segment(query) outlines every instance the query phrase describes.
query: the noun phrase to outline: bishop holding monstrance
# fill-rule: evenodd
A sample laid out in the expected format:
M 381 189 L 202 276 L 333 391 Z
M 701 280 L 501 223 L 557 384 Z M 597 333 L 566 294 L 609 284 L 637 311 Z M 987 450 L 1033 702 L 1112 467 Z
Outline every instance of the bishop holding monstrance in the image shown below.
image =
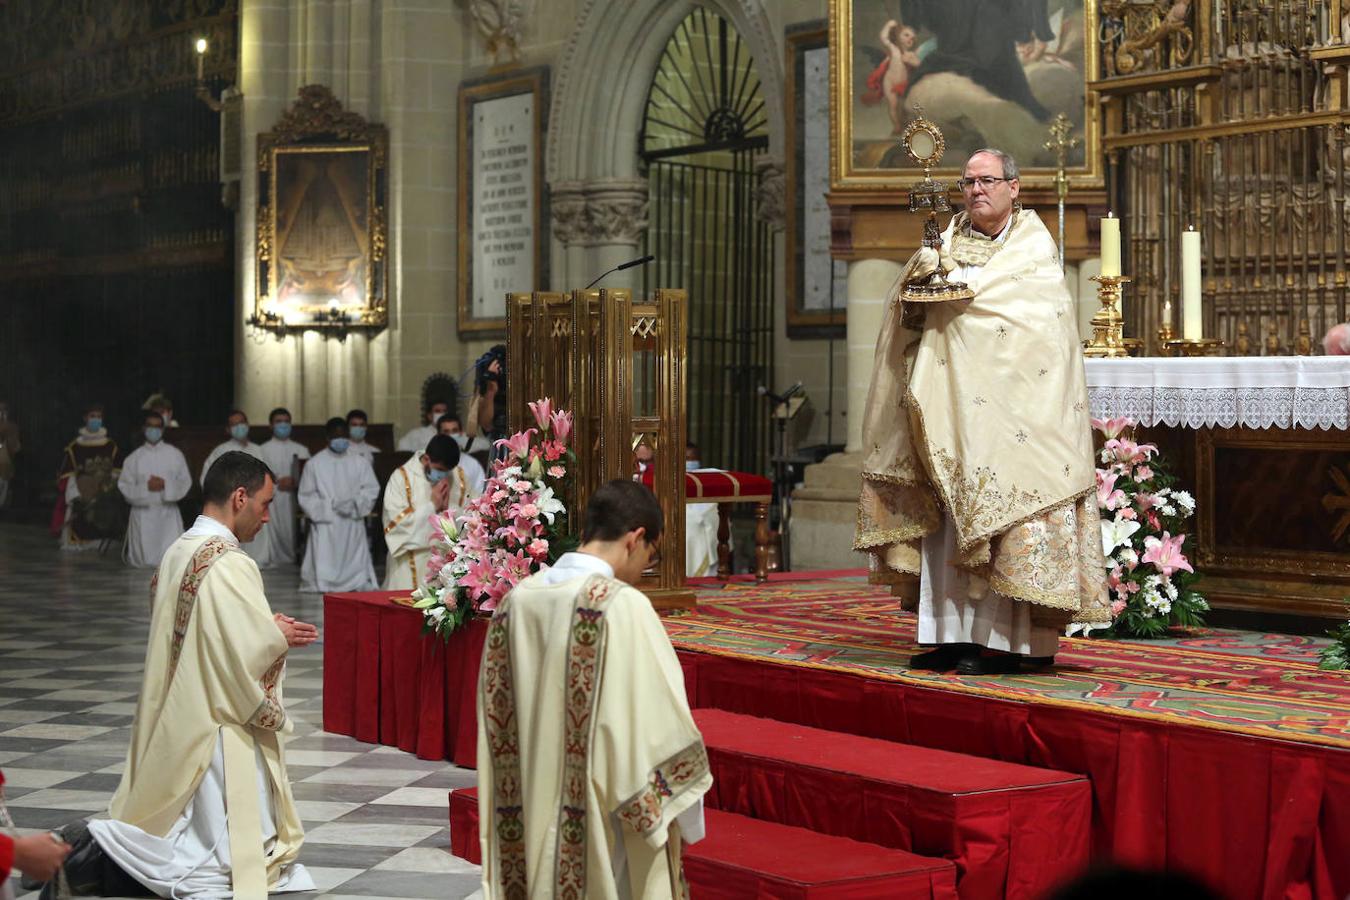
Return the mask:
M 959 183 L 966 204 L 941 235 L 941 247 L 924 246 L 911 258 L 893 289 L 878 344 L 863 426 L 864 468 L 855 548 L 873 553 L 876 571 L 919 577 L 918 642 L 933 648 L 912 658 L 912 668 L 987 674 L 1052 663 L 1060 636 L 1069 622 L 1110 622 L 1085 377 L 1074 303 L 1064 283 L 1054 241 L 1036 213 L 1020 209 L 1018 167 L 1009 154 L 986 148 L 970 156 Z M 967 286 L 966 299 L 905 299 L 923 291 L 941 268 L 936 280 Z

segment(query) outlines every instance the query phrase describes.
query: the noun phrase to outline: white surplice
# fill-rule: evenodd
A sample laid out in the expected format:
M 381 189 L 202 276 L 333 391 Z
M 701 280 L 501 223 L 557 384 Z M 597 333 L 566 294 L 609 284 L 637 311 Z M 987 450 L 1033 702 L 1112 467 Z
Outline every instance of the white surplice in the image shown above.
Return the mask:
M 207 473 L 219 457 L 229 451 L 243 452 L 265 462 L 260 445 L 249 441 L 240 442 L 232 438 L 214 448 L 207 458 L 199 475 L 199 483 L 203 485 Z M 249 542 L 242 544 L 242 548 L 257 564 L 261 568 L 269 568 L 273 561 L 270 549 L 270 523 L 264 525 L 257 535 Z
M 378 448 L 364 441 L 350 440 L 349 447 L 347 453 L 351 455 L 355 455 L 365 459 L 373 466 L 374 456 L 380 452 Z
M 269 545 L 270 558 L 275 563 L 294 563 L 296 559 L 296 538 L 297 516 L 296 491 L 284 491 L 277 489 L 271 507 L 270 521 L 266 529 Z M 263 458 L 278 480 L 289 477 L 296 478 L 296 460 L 309 460 L 310 452 L 304 445 L 289 439 L 282 440 L 274 437 L 260 445 Z
M 301 590 L 308 592 L 334 592 L 376 590 L 377 584 L 365 528 L 365 516 L 371 512 L 379 495 L 379 487 L 370 464 L 363 458 L 345 453 L 339 455 L 325 448 L 306 464 L 299 488 L 298 502 L 311 524 L 301 571 Z
M 226 766 L 222 735 L 217 729 L 209 762 L 181 812 L 160 836 L 119 818 L 95 819 L 88 824 L 92 836 L 106 854 L 128 874 L 160 897 L 221 898 L 232 896 L 232 862 L 227 805 Z M 259 744 L 251 749 L 256 787 L 263 861 L 272 860 L 279 851 L 292 858 L 294 850 L 278 844 L 278 802 L 284 813 L 279 819 L 287 831 L 290 847 L 296 847 L 299 824 L 291 798 L 274 794 L 274 779 Z M 307 891 L 316 889 L 313 880 L 302 864 L 291 862 L 277 867 L 277 882 L 269 887 L 272 892 Z M 223 523 L 202 515 L 182 537 L 190 542 L 216 538 L 237 546 L 236 537 Z M 155 803 L 133 802 L 138 792 L 146 793 L 167 780 L 152 777 L 143 784 L 123 782 L 113 803 L 122 802 L 122 815 L 130 805 L 139 809 Z M 160 602 L 169 602 L 178 589 L 170 586 L 176 571 L 164 579 L 165 590 Z M 209 585 L 197 602 L 212 602 Z M 284 758 L 275 763 L 284 779 Z M 133 755 L 138 748 L 133 740 Z M 150 829 L 150 823 L 139 818 Z
M 477 460 L 466 453 L 462 453 L 458 466 L 463 472 L 470 490 L 472 492 L 471 496 L 480 496 L 483 492 L 486 481 L 486 475 L 483 467 Z
M 688 577 L 713 576 L 717 574 L 719 517 L 718 504 L 712 503 L 686 504 L 685 515 L 686 520 L 685 531 L 686 573 Z
M 385 487 L 382 514 L 385 539 L 388 552 L 383 590 L 411 590 L 423 584 L 427 564 L 431 551 L 432 528 L 431 519 L 436 512 L 430 484 L 423 463 L 424 454 L 415 454 L 392 474 Z M 466 502 L 480 494 L 472 490 L 462 469 L 457 467 L 446 475 L 451 482 L 447 512 L 456 515 Z
M 957 569 L 952 563 L 957 559 L 955 530 L 948 514 L 943 510 L 943 530 L 922 538 L 918 640 L 922 644 L 970 643 L 993 650 L 1033 656 L 1053 656 L 1057 651 L 1059 630 L 1053 627 L 1032 625 L 1030 604 L 1016 602 L 992 590 L 985 580 Z M 983 266 L 959 264 L 948 276 L 950 280 L 963 282 L 978 292 Z M 1011 218 L 996 240 L 1005 241 L 1012 223 Z
M 165 551 L 183 533 L 183 520 L 177 504 L 191 489 L 192 481 L 184 456 L 179 449 L 162 441 L 154 444 L 146 443 L 131 453 L 125 461 L 118 480 L 118 489 L 131 507 L 124 547 L 124 560 L 133 567 L 157 567 Z M 150 476 L 162 478 L 165 486 L 159 491 L 152 491 L 147 487 Z
M 410 429 L 398 442 L 397 450 L 418 453 L 425 451 L 427 445 L 431 438 L 438 433 L 435 424 L 430 424 Z

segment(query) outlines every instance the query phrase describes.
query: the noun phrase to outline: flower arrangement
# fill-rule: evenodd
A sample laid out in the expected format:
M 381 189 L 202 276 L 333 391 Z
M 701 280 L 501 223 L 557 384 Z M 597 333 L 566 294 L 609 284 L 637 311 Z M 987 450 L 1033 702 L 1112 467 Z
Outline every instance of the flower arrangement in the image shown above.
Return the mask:
M 568 445 L 573 423 L 570 411 L 554 410 L 550 399 L 546 398 L 528 404 L 538 426 L 495 442 L 506 454 L 493 462 L 492 473 L 481 494 L 457 514 L 450 510 L 433 516 L 432 551 L 423 585 L 414 592 L 414 606 L 422 611 L 426 629 L 447 637 L 475 613 L 489 613 L 520 580 L 550 565 L 577 545 L 570 531 L 567 510 L 559 496 L 565 496 L 575 458 Z
M 1209 604 L 1191 587 L 1198 578 L 1185 554 L 1184 522 L 1194 514 L 1195 501 L 1187 491 L 1176 489 L 1176 481 L 1154 444 L 1138 444 L 1132 437 L 1135 422 L 1125 417 L 1104 420 L 1092 419 L 1092 426 L 1106 438 L 1099 460 L 1105 467 L 1096 469 L 1097 491 L 1108 584 L 1111 593 L 1112 633 L 1121 636 L 1147 638 L 1162 637 L 1171 625 L 1200 626 Z
M 1350 669 L 1350 622 L 1328 632 L 1328 636 L 1332 638 L 1332 643 L 1323 648 L 1319 657 L 1319 668 L 1326 670 Z

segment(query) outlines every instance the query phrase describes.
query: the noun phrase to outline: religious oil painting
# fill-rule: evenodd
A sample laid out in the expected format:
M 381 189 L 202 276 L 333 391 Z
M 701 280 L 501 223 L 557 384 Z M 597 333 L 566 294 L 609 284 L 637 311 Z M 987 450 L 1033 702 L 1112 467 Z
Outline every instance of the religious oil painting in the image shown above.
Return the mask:
M 954 172 L 971 153 L 983 147 L 999 147 L 1018 160 L 1029 187 L 1050 183 L 1058 163 L 1055 151 L 1045 146 L 1057 115 L 1067 116 L 1075 143 L 1065 159 L 1069 175 L 1077 185 L 1100 184 L 1100 144 L 1095 99 L 1087 87 L 1096 72 L 1095 6 L 1086 0 L 831 0 L 832 91 L 838 113 L 832 135 L 832 180 L 835 188 L 897 186 L 911 182 L 917 169 L 899 142 L 908 124 L 920 115 L 938 124 L 947 142 L 941 170 Z
M 255 325 L 276 330 L 291 328 L 320 329 L 379 328 L 387 324 L 386 284 L 387 280 L 385 208 L 387 133 L 383 127 L 344 110 L 326 87 L 317 85 L 301 88 L 301 99 L 272 131 L 258 136 L 259 190 Z
M 275 248 L 276 263 L 274 302 L 282 311 L 324 312 L 331 308 L 358 312 L 366 307 L 369 294 L 369 194 L 367 182 L 369 152 L 363 148 L 310 151 L 298 149 L 278 152 L 275 171 L 277 198 Z

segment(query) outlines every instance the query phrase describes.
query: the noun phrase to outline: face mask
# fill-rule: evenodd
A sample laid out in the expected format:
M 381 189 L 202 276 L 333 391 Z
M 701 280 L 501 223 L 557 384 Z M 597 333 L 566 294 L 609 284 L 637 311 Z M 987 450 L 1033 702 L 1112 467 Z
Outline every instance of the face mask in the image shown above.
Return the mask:
M 275 437 L 281 440 L 288 439 L 292 431 L 292 423 L 283 421 L 273 425 L 272 430 Z
M 469 439 L 468 435 L 461 432 L 456 434 L 450 435 L 462 451 L 466 450 L 469 443 Z
M 101 418 L 97 417 L 92 417 L 87 420 L 87 429 L 92 432 L 95 432 L 101 430 L 103 426 L 103 422 Z
M 702 468 L 701 461 L 695 460 L 686 460 L 686 471 L 693 471 Z
M 431 468 L 427 470 L 427 478 L 430 483 L 434 485 L 442 481 L 449 475 L 448 471 Z
M 163 429 L 159 427 L 147 427 L 145 430 L 145 437 L 147 442 L 151 444 L 156 444 L 161 441 L 163 434 Z
M 354 425 L 349 428 L 350 439 L 360 441 L 365 438 L 367 431 L 367 427 L 363 425 Z
M 336 437 L 329 440 L 329 447 L 331 451 L 337 454 L 343 454 L 349 449 L 349 442 L 348 438 L 342 437 Z
M 249 432 L 249 427 L 247 423 L 240 423 L 229 427 L 229 432 L 232 438 L 241 442 L 247 440 Z

